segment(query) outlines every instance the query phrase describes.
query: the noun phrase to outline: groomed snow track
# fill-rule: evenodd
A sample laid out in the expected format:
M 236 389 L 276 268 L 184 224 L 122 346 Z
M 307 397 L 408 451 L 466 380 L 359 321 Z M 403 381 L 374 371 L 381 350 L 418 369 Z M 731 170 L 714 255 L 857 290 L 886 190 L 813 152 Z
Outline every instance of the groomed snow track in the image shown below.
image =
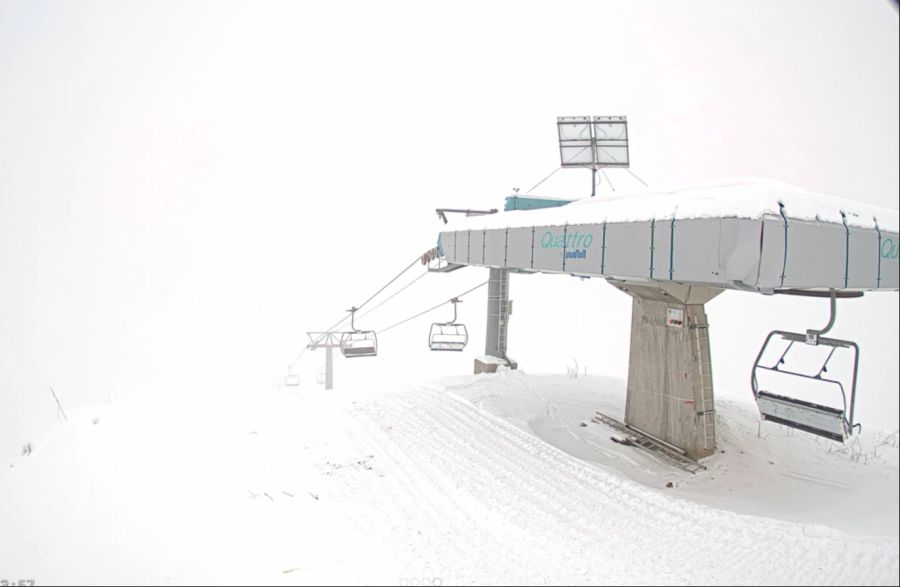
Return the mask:
M 897 584 L 898 544 L 896 537 L 858 537 L 822 526 L 806 525 L 718 510 L 679 498 L 671 489 L 651 489 L 570 455 L 461 398 L 443 383 L 383 391 L 355 390 L 270 397 L 192 401 L 156 398 L 75 411 L 51 438 L 37 444 L 34 452 L 0 474 L 0 514 L 7 530 L 0 538 L 0 565 L 7 576 L 32 577 L 43 583 L 93 584 L 255 582 L 305 584 L 353 583 L 430 584 Z M 489 387 L 493 383 L 475 378 L 464 385 Z
M 826 528 L 799 525 L 716 510 L 663 495 L 620 478 L 577 459 L 439 389 L 434 387 L 384 396 L 361 409 L 356 421 L 359 449 L 380 455 L 378 463 L 388 481 L 376 491 L 364 486 L 346 489 L 372 500 L 364 510 L 396 521 L 410 533 L 419 527 L 427 550 L 439 556 L 446 569 L 472 568 L 475 561 L 483 560 L 483 576 L 456 577 L 461 580 L 512 583 L 536 583 L 552 577 L 555 582 L 682 584 L 859 584 L 859 569 L 888 581 L 898 576 L 897 545 L 853 539 Z

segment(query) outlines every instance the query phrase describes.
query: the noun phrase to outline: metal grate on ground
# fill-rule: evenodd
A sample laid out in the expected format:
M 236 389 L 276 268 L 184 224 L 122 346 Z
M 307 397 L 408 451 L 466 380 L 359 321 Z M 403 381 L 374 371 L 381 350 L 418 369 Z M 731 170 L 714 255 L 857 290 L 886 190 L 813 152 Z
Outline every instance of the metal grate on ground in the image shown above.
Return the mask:
M 593 422 L 606 425 L 626 435 L 625 443 L 629 445 L 639 447 L 647 450 L 666 463 L 677 467 L 685 471 L 695 474 L 699 471 L 706 470 L 706 467 L 652 438 L 631 427 L 615 419 L 600 412 L 596 412 L 596 415 L 592 418 Z

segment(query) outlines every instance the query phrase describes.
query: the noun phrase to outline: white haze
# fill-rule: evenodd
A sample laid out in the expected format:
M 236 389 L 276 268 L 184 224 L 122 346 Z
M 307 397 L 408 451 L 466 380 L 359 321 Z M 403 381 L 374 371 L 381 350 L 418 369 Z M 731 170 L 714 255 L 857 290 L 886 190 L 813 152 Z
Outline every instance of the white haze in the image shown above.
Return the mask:
M 64 407 L 103 403 L 134 394 L 251 391 L 278 381 L 304 344 L 306 331 L 326 328 L 434 243 L 441 225 L 435 207 L 498 208 L 513 188 L 528 189 L 558 166 L 555 120 L 558 115 L 628 115 L 633 170 L 651 185 L 680 185 L 733 176 L 768 176 L 815 191 L 895 209 L 898 205 L 898 17 L 893 4 L 884 0 L 815 2 L 657 2 L 451 3 L 0 2 L 0 456 L 12 455 L 55 421 L 52 385 Z M 630 299 L 604 283 L 556 276 L 513 276 L 510 354 L 529 372 L 564 373 L 575 357 L 590 373 L 624 377 L 627 371 Z M 749 397 L 749 367 L 769 329 L 806 329 L 827 323 L 827 302 L 727 292 L 709 303 L 715 384 L 720 397 Z M 898 427 L 898 294 L 880 293 L 840 303 L 834 336 L 858 340 L 862 353 L 857 416 L 865 424 Z M 472 358 L 484 348 L 484 289 L 467 297 L 460 309 L 473 338 L 463 356 L 429 357 L 425 342 L 429 317 L 401 326 L 382 337 L 382 357 L 361 364 L 338 361 L 338 383 L 471 372 Z M 445 276 L 432 274 L 372 316 L 369 327 L 381 328 L 484 281 L 487 271 L 469 269 Z M 540 195 L 566 197 L 589 194 L 589 173 L 564 169 L 534 191 Z M 300 363 L 301 375 L 313 379 L 323 356 L 308 354 Z M 616 187 L 637 185 L 629 174 L 612 170 L 608 177 Z

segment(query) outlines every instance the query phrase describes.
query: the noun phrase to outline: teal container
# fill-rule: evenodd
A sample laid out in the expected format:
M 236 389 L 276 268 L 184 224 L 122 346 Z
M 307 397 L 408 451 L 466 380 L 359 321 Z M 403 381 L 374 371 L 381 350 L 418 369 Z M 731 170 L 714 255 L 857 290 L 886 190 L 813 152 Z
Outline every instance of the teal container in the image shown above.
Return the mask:
M 512 195 L 514 196 L 507 196 L 504 208 L 504 211 L 525 210 L 531 210 L 558 207 L 566 205 L 575 200 L 569 200 Z

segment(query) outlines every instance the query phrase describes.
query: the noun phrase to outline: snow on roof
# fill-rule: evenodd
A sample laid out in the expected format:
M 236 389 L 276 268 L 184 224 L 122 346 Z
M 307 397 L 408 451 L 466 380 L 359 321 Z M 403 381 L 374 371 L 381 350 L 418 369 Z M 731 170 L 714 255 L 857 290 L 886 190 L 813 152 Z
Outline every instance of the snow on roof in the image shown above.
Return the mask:
M 885 208 L 807 191 L 787 183 L 768 179 L 744 178 L 713 182 L 692 187 L 666 190 L 648 190 L 602 198 L 598 197 L 577 200 L 566 206 L 540 210 L 521 210 L 467 218 L 457 223 L 457 229 L 491 229 L 513 227 L 529 227 L 535 225 L 589 224 L 607 222 L 631 222 L 667 219 L 734 218 L 760 219 L 766 216 L 779 216 L 782 204 L 786 216 L 792 220 L 820 221 L 840 224 L 844 212 L 848 226 L 873 229 L 877 226 L 886 232 L 898 232 L 900 221 L 897 210 Z

